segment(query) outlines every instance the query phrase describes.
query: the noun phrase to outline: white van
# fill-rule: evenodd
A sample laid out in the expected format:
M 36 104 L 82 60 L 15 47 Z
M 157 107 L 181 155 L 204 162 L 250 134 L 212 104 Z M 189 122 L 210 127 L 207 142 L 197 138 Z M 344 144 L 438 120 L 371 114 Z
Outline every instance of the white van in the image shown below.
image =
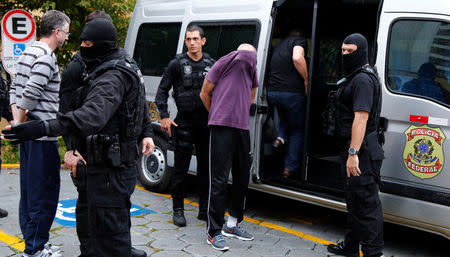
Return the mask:
M 363 33 L 369 41 L 370 63 L 376 67 L 382 81 L 383 100 L 382 113 L 386 141 L 383 147 L 386 155 L 381 172 L 382 178 L 381 195 L 385 220 L 391 222 L 433 232 L 450 238 L 450 162 L 450 142 L 446 138 L 450 133 L 449 121 L 450 109 L 450 1 L 437 0 L 264 0 L 138 0 L 131 20 L 125 45 L 126 50 L 138 63 L 144 75 L 147 95 L 152 119 L 155 123 L 155 141 L 158 149 L 151 156 L 142 158 L 140 162 L 140 180 L 148 189 L 161 192 L 167 188 L 172 174 L 173 154 L 167 135 L 161 132 L 158 121 L 160 120 L 154 99 L 164 69 L 175 54 L 185 51 L 184 40 L 185 29 L 191 24 L 199 25 L 204 29 L 207 40 L 203 50 L 216 59 L 234 50 L 241 43 L 246 42 L 257 46 L 258 67 L 260 85 L 251 113 L 250 125 L 253 158 L 251 188 L 270 193 L 343 211 L 346 209 L 343 194 L 344 175 L 339 170 L 338 146 L 332 138 L 327 138 L 322 132 L 321 114 L 326 107 L 328 91 L 335 89 L 341 73 L 341 43 L 346 36 L 355 32 Z M 276 135 L 271 114 L 272 108 L 267 104 L 266 84 L 268 63 L 272 48 L 293 27 L 303 29 L 308 42 L 307 56 L 310 88 L 307 100 L 304 153 L 300 172 L 294 180 L 280 180 L 283 158 L 272 152 L 271 143 Z M 169 105 L 172 119 L 177 115 L 174 103 L 170 98 Z M 190 170 L 196 172 L 195 154 L 192 158 Z

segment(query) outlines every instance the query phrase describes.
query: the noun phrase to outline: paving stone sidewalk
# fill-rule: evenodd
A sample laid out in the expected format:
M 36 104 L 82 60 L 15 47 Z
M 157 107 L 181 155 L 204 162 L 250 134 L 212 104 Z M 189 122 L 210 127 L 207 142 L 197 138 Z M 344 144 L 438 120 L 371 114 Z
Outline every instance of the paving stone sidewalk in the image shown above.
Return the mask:
M 133 246 L 146 251 L 148 255 L 157 257 L 168 256 L 238 256 L 246 257 L 255 256 L 326 256 L 324 247 L 318 246 L 313 242 L 301 239 L 299 237 L 276 231 L 272 229 L 247 222 L 242 222 L 243 227 L 255 235 L 255 240 L 247 242 L 232 238 L 227 240 L 231 250 L 223 252 L 212 249 L 206 242 L 206 223 L 197 219 L 198 207 L 185 203 L 185 213 L 188 225 L 182 228 L 175 226 L 172 221 L 172 208 L 171 199 L 142 190 L 136 189 L 132 197 L 132 203 L 156 212 L 132 217 L 132 238 Z M 3 170 L 0 176 L 0 207 L 8 210 L 9 216 L 0 220 L 0 229 L 8 234 L 21 238 L 21 233 L 18 221 L 19 181 L 19 170 L 9 169 L 11 170 Z M 50 242 L 62 248 L 65 257 L 74 257 L 79 255 L 79 244 L 74 227 L 68 228 L 61 225 L 55 221 L 50 232 Z M 60 200 L 75 199 L 77 194 L 66 169 L 61 171 L 61 187 Z M 21 256 L 21 252 L 0 240 L 0 256 L 15 257 Z
M 299 231 L 334 242 L 338 241 L 344 233 L 344 225 L 334 222 L 316 222 L 312 224 L 296 221 L 292 218 L 296 213 L 286 213 L 283 203 L 279 206 L 266 202 L 275 199 L 262 194 L 256 198 L 265 197 L 261 203 L 256 203 L 254 198 L 246 211 L 246 216 L 261 221 L 269 222 L 270 226 L 263 226 L 244 221 L 240 224 L 256 238 L 252 241 L 241 241 L 237 239 L 226 239 L 230 247 L 230 251 L 222 252 L 212 249 L 206 242 L 206 223 L 197 219 L 198 207 L 185 203 L 185 213 L 188 225 L 182 228 L 175 226 L 172 221 L 172 206 L 170 198 L 136 188 L 131 203 L 155 212 L 132 217 L 132 223 L 131 234 L 133 246 L 146 251 L 149 256 L 159 257 L 192 256 L 231 256 L 250 257 L 257 256 L 272 257 L 285 256 L 308 257 L 320 257 L 331 256 L 324 245 L 313 241 L 303 239 L 296 235 L 283 232 L 274 228 L 281 226 L 292 231 Z M 18 221 L 19 183 L 19 171 L 15 169 L 4 169 L 0 175 L 0 208 L 7 209 L 9 213 L 8 217 L 0 219 L 0 257 L 19 257 L 23 255 L 20 251 L 6 243 L 6 238 L 1 236 L 1 231 L 21 239 L 21 233 Z M 75 227 L 65 227 L 55 221 L 50 232 L 50 242 L 62 249 L 65 257 L 76 257 L 80 254 L 78 240 Z M 405 247 L 387 242 L 385 249 L 385 256 L 400 256 L 404 257 L 415 256 L 443 256 L 445 255 L 428 254 L 425 249 Z M 77 194 L 67 170 L 62 170 L 60 200 L 76 200 Z M 303 204 L 301 213 L 307 211 L 308 206 Z M 195 197 L 189 196 L 189 201 L 196 201 Z

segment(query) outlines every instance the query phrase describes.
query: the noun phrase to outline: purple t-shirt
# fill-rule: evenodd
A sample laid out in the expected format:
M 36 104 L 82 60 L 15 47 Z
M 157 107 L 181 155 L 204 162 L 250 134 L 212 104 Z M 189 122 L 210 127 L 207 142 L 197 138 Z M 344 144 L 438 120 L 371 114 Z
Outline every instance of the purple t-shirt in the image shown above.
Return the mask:
M 245 130 L 249 130 L 249 114 L 251 102 L 251 89 L 259 86 L 256 65 L 256 53 L 251 51 L 241 50 L 234 51 L 219 59 L 213 66 L 206 76 L 207 80 L 215 84 L 212 95 L 211 105 L 209 115 L 208 125 L 215 125 L 231 127 Z

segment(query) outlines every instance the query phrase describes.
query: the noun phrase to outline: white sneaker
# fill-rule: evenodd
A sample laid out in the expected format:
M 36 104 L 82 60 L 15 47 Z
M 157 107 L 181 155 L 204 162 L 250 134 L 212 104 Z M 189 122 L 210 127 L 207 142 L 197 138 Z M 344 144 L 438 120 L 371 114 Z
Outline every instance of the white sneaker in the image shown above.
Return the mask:
M 42 255 L 39 257 L 63 257 L 62 252 L 58 246 L 54 246 L 50 243 L 48 242 L 44 245 L 44 249 L 42 251 Z
M 48 241 L 44 246 L 44 249 L 41 250 L 37 252 L 33 255 L 29 255 L 25 253 L 23 253 L 22 257 L 63 257 L 62 253 L 59 247 L 51 245 Z

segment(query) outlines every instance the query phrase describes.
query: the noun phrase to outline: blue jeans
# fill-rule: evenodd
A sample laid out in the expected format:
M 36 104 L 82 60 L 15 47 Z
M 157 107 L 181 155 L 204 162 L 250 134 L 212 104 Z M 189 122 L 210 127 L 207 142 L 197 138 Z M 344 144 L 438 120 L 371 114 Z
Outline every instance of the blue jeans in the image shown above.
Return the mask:
M 305 97 L 300 93 L 275 91 L 271 91 L 267 93 L 269 102 L 276 108 L 279 119 L 278 124 L 278 132 L 277 136 L 283 139 L 287 142 L 287 151 L 283 167 L 292 171 L 296 171 L 299 169 L 304 138 L 305 108 Z
M 25 141 L 20 146 L 20 186 L 19 221 L 25 244 L 25 248 L 24 252 L 31 255 L 44 248 L 44 244 L 49 241 L 49 232 L 55 216 L 58 203 L 60 187 L 60 167 L 61 163 L 58 151 L 58 143 L 55 141 Z

